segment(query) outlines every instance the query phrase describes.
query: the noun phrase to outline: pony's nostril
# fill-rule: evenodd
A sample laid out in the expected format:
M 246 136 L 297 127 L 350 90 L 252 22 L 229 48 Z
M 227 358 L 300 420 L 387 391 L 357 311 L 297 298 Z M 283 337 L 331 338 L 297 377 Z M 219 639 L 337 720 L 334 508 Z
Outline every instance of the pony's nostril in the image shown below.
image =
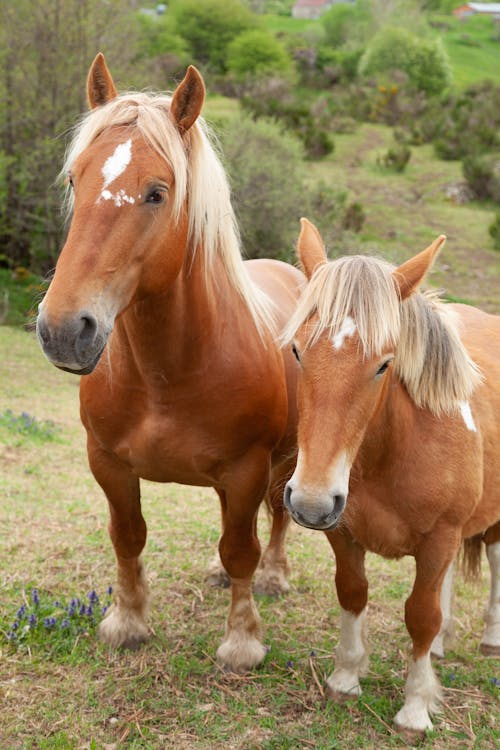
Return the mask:
M 93 343 L 97 332 L 97 327 L 98 327 L 96 318 L 90 313 L 87 313 L 80 318 L 80 329 L 78 335 L 79 342 L 83 345 L 87 345 Z
M 292 509 L 291 508 L 291 499 L 292 489 L 288 482 L 285 487 L 284 494 L 284 507 L 288 510 Z
M 333 499 L 334 501 L 334 505 L 333 509 L 336 516 L 340 515 L 343 511 L 345 507 L 346 499 L 345 495 L 341 494 L 336 494 Z

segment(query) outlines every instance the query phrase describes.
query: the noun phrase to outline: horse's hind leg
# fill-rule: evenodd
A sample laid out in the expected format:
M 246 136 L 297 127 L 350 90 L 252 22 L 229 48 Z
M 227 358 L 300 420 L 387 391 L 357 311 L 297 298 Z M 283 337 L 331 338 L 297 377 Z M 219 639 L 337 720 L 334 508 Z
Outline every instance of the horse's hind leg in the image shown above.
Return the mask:
M 480 649 L 483 655 L 500 657 L 500 521 L 486 532 L 484 539 L 486 546 L 486 552 L 490 568 L 491 577 L 490 588 L 490 597 L 488 606 L 485 615 L 486 628 L 480 643 Z
M 283 506 L 283 489 L 287 479 L 294 467 L 286 474 L 285 478 L 278 479 L 271 485 L 268 496 L 268 501 L 272 514 L 272 523 L 269 543 L 262 557 L 254 587 L 256 592 L 270 596 L 279 596 L 288 592 L 290 588 L 287 578 L 289 569 L 285 546 L 286 534 L 290 521 L 290 517 Z
M 358 678 L 365 673 L 368 665 L 368 652 L 366 644 L 365 625 L 368 588 L 364 565 L 365 550 L 355 542 L 346 530 L 326 533 L 336 557 L 336 588 L 341 609 L 339 642 L 336 650 L 334 671 L 327 680 L 330 697 L 340 701 L 360 695 L 362 691 Z
M 141 512 L 139 481 L 127 468 L 112 456 L 93 444 L 89 437 L 88 445 L 89 463 L 94 476 L 104 491 L 108 500 L 110 515 L 109 531 L 116 555 L 117 567 L 117 584 L 115 588 L 114 603 L 108 610 L 99 627 L 99 635 L 102 640 L 114 647 L 135 648 L 149 637 L 149 630 L 146 621 L 149 599 L 149 592 L 140 556 L 146 540 L 146 525 Z

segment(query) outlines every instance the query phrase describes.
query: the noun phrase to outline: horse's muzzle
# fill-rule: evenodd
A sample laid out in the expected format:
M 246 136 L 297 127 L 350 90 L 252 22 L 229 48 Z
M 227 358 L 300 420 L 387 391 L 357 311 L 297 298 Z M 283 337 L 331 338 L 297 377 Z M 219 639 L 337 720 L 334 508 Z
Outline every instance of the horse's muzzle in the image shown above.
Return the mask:
M 304 527 L 316 530 L 333 530 L 338 524 L 346 504 L 346 498 L 345 494 L 322 493 L 315 498 L 298 488 L 294 488 L 289 481 L 284 490 L 284 506 L 296 523 Z
M 86 375 L 93 371 L 99 360 L 108 338 L 110 331 L 103 330 L 95 316 L 90 311 L 83 311 L 76 316 L 66 319 L 57 325 L 52 325 L 43 309 L 38 314 L 36 329 L 38 338 L 44 353 L 51 363 L 63 370 L 80 375 Z

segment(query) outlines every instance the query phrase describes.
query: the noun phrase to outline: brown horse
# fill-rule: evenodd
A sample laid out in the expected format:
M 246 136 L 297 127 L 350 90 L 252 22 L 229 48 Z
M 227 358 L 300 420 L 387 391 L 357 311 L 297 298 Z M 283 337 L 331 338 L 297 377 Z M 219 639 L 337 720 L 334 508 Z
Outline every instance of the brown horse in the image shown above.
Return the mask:
M 431 666 L 430 653 L 442 653 L 441 621 L 450 619 L 451 568 L 463 539 L 484 539 L 491 570 L 491 595 L 481 647 L 483 653 L 500 655 L 500 328 L 500 319 L 468 306 L 443 304 L 435 296 L 417 291 L 445 238 L 440 236 L 428 249 L 396 268 L 374 258 L 355 256 L 328 262 L 319 233 L 312 224 L 303 219 L 298 250 L 309 283 L 284 335 L 302 366 L 298 384 L 298 464 L 285 492 L 285 504 L 295 521 L 304 526 L 325 531 L 336 557 L 336 586 L 341 609 L 340 636 L 335 669 L 327 683 L 332 694 L 360 695 L 359 677 L 368 664 L 364 633 L 368 586 L 363 564 L 366 549 L 392 559 L 411 554 L 416 559 L 416 578 L 405 608 L 406 625 L 414 645 L 405 691 L 405 703 L 394 719 L 400 729 L 420 733 L 433 726 L 428 713 L 438 708 L 439 686 Z
M 219 545 L 220 557 L 232 583 L 232 602 L 224 641 L 218 650 L 218 661 L 237 672 L 257 665 L 267 653 L 260 639 L 260 621 L 252 596 L 252 577 L 261 557 L 255 524 L 259 505 L 267 492 L 276 507 L 270 546 L 264 558 L 272 587 L 286 587 L 283 541 L 287 515 L 282 511 L 282 490 L 292 471 L 296 455 L 295 360 L 280 350 L 277 334 L 294 309 L 303 276 L 297 269 L 277 261 L 242 261 L 226 175 L 217 157 L 200 114 L 205 94 L 203 79 L 192 66 L 172 96 L 137 93 L 119 96 L 102 55 L 98 55 L 89 71 L 87 90 L 91 110 L 77 126 L 64 169 L 69 185 L 72 222 L 49 289 L 39 309 L 37 333 L 46 356 L 56 366 L 80 375 L 81 418 L 86 430 L 91 471 L 107 496 L 110 513 L 110 535 L 116 552 L 118 585 L 114 604 L 100 626 L 100 637 L 113 646 L 132 646 L 147 639 L 148 586 L 140 556 L 146 541 L 146 525 L 141 512 L 139 479 L 214 487 L 221 499 L 223 530 Z

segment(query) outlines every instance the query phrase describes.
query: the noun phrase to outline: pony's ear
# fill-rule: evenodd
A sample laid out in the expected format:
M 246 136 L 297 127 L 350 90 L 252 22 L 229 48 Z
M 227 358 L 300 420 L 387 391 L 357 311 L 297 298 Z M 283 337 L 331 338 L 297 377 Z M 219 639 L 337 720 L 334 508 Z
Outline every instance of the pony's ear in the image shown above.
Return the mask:
M 93 62 L 90 68 L 87 80 L 87 95 L 90 108 L 93 109 L 108 102 L 116 97 L 118 93 L 102 53 L 98 53 Z
M 301 231 L 298 239 L 297 250 L 298 256 L 302 267 L 308 279 L 310 279 L 316 267 L 327 262 L 327 257 L 321 236 L 317 228 L 309 221 L 305 218 L 301 218 Z
M 440 235 L 430 246 L 420 253 L 399 266 L 393 273 L 394 282 L 399 290 L 400 298 L 404 300 L 417 290 L 432 266 L 435 258 L 446 240 L 446 235 Z
M 205 87 L 202 76 L 194 66 L 190 65 L 188 68 L 185 76 L 174 92 L 170 109 L 171 117 L 182 135 L 194 124 L 202 109 L 205 97 Z

